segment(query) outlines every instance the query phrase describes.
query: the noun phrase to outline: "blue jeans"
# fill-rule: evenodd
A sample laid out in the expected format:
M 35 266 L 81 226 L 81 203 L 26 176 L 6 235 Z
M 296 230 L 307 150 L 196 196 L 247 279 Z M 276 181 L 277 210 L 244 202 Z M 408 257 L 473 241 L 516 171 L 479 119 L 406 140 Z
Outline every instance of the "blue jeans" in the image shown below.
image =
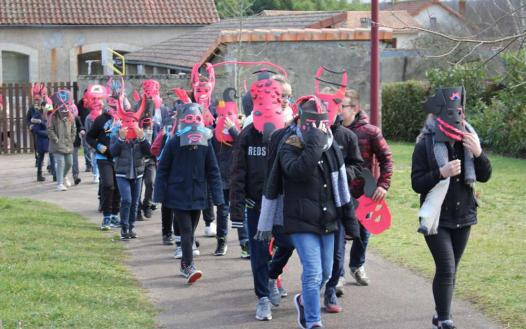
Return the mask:
M 316 323 L 321 323 L 320 302 L 320 290 L 329 279 L 332 273 L 334 250 L 334 233 L 320 235 L 312 233 L 295 233 L 290 235 L 293 243 L 296 249 L 303 267 L 302 278 L 302 298 L 307 326 L 309 328 Z
M 270 257 L 269 248 L 269 243 L 265 241 L 260 241 L 253 239 L 257 232 L 257 228 L 260 212 L 259 210 L 253 209 L 246 209 L 247 217 L 247 223 L 249 239 L 251 269 L 253 274 L 255 294 L 260 298 L 269 296 L 268 284 L 269 276 L 268 274 Z
M 129 179 L 122 177 L 116 177 L 118 188 L 121 196 L 120 215 L 121 220 L 121 224 L 124 230 L 128 230 L 133 229 L 136 217 L 138 205 L 138 201 L 140 196 L 142 182 L 142 178 L 134 179 Z
M 91 164 L 92 172 L 93 176 L 98 177 L 99 177 L 99 172 L 97 164 L 97 160 L 95 154 L 96 154 L 95 151 L 92 151 L 90 156 L 91 160 Z
M 353 241 L 352 246 L 350 253 L 350 267 L 352 271 L 362 266 L 365 262 L 366 255 L 366 251 L 370 234 L 360 223 L 360 231 L 361 243 L 358 241 Z
M 344 267 L 345 245 L 345 231 L 343 226 L 340 222 L 338 231 L 334 232 L 334 261 L 332 270 L 332 274 L 330 279 L 327 283 L 325 293 L 327 295 L 335 292 L 335 288 L 338 283 L 340 277 L 344 275 Z
M 223 190 L 225 203 L 223 205 L 217 206 L 217 211 L 216 215 L 217 219 L 217 238 L 226 238 L 228 234 L 228 227 L 229 205 L 229 190 L 227 189 Z M 243 245 L 248 239 L 248 235 L 246 225 L 243 226 L 245 227 L 237 229 L 238 233 L 238 237 L 240 245 Z
M 65 184 L 64 183 L 64 179 L 67 175 L 70 169 L 71 169 L 72 163 L 73 158 L 71 152 L 70 154 L 54 153 L 53 156 L 54 157 L 55 169 L 57 180 L 57 185 Z

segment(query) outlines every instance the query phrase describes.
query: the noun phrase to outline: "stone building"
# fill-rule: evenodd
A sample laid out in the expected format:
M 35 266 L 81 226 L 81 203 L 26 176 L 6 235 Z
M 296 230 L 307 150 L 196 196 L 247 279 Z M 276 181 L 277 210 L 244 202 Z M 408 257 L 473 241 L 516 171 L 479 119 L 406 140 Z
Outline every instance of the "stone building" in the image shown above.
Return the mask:
M 47 81 L 76 81 L 78 75 L 91 74 L 112 75 L 112 70 L 106 65 L 114 59 L 108 48 L 123 53 L 133 52 L 172 38 L 175 34 L 191 32 L 198 28 L 218 21 L 219 17 L 213 0 L 157 0 L 153 1 L 127 0 L 115 1 L 93 0 L 28 0 L 24 1 L 8 0 L 0 0 L 0 83 Z M 143 70 L 147 73 L 155 73 L 152 67 L 139 67 L 131 65 L 126 67 L 129 74 L 136 74 L 138 70 Z

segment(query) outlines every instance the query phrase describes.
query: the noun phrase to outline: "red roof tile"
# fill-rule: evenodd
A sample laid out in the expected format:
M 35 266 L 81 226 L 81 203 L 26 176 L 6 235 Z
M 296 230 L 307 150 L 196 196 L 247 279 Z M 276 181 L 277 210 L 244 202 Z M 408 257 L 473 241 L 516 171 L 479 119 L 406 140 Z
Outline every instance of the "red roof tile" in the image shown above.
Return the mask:
M 0 0 L 0 26 L 41 25 L 199 25 L 215 23 L 219 20 L 218 14 L 213 0 Z

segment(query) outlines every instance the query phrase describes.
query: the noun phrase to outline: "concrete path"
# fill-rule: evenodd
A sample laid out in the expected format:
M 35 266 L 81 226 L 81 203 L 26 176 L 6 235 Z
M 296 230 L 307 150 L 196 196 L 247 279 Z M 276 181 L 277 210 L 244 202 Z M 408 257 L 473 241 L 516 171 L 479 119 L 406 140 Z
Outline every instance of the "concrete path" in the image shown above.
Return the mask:
M 150 221 L 137 223 L 139 238 L 126 243 L 129 256 L 127 264 L 159 311 L 158 323 L 161 328 L 221 329 L 226 328 L 248 329 L 257 328 L 297 328 L 295 310 L 292 296 L 300 290 L 300 278 L 301 270 L 297 256 L 293 256 L 284 276 L 284 286 L 289 290 L 289 297 L 282 300 L 282 304 L 273 310 L 273 320 L 269 322 L 260 322 L 254 319 L 256 300 L 254 295 L 249 261 L 240 259 L 236 233 L 230 237 L 228 254 L 222 258 L 211 255 L 215 249 L 215 239 L 201 237 L 203 230 L 201 225 L 196 232 L 201 245 L 201 256 L 196 259 L 196 264 L 204 273 L 203 279 L 193 286 L 187 286 L 178 272 L 180 263 L 173 258 L 174 247 L 161 245 L 160 210 L 156 210 Z M 368 256 L 367 268 L 372 284 L 368 287 L 361 287 L 351 284 L 346 284 L 343 302 L 344 312 L 339 314 L 322 314 L 325 328 L 342 329 L 391 329 L 395 328 L 414 329 L 431 328 L 431 317 L 434 312 L 431 283 L 406 269 L 393 264 L 371 252 Z M 0 156 L 0 196 L 27 197 L 54 203 L 70 211 L 78 213 L 99 226 L 101 217 L 97 210 L 96 185 L 89 184 L 90 174 L 82 173 L 83 183 L 65 192 L 55 192 L 53 182 L 36 183 L 35 177 L 34 158 L 30 155 Z M 490 321 L 468 303 L 456 300 L 453 306 L 455 322 L 459 329 L 495 329 L 500 327 Z M 109 238 L 118 233 L 112 232 L 107 234 Z M 82 171 L 84 166 L 81 160 Z

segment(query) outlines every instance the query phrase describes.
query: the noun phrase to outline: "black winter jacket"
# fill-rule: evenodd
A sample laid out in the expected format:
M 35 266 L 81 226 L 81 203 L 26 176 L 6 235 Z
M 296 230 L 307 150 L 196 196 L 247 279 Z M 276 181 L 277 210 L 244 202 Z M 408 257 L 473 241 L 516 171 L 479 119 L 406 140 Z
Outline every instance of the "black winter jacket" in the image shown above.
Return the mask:
M 477 223 L 477 204 L 473 189 L 470 185 L 465 184 L 464 179 L 464 173 L 462 169 L 461 175 L 451 177 L 448 191 L 442 205 L 439 224 L 440 227 L 449 228 L 459 228 L 475 224 Z M 431 135 L 427 134 L 415 145 L 414 152 L 412 158 L 412 168 L 411 177 L 412 187 L 414 191 L 420 194 L 420 204 L 422 204 L 427 194 L 441 179 L 439 168 L 434 156 Z M 487 155 L 483 152 L 479 157 L 474 159 L 475 170 L 477 181 L 482 182 L 488 181 L 491 175 L 492 171 L 491 165 Z M 453 146 L 447 144 L 449 156 L 449 161 L 457 159 L 464 163 L 464 150 L 461 142 L 456 142 Z
M 77 131 L 73 145 L 75 148 L 79 148 L 81 145 L 81 140 L 80 135 L 79 135 L 81 131 L 85 131 L 85 129 L 80 117 L 76 115 L 75 119 L 76 131 Z
M 123 177 L 129 179 L 137 179 L 143 176 L 145 165 L 145 157 L 150 156 L 150 145 L 146 139 L 140 141 L 136 140 L 128 141 L 124 141 L 118 138 L 114 138 L 111 144 L 110 151 L 113 156 L 115 175 L 118 177 Z
M 342 153 L 345 163 L 348 179 L 349 183 L 358 176 L 362 169 L 364 161 L 361 155 L 357 136 L 354 132 L 347 128 L 343 126 L 342 121 L 337 118 L 337 120 L 331 128 L 334 139 L 337 143 Z
M 310 233 L 323 234 L 333 232 L 338 229 L 340 215 L 334 201 L 330 169 L 323 148 L 323 144 L 318 142 L 322 139 L 318 138 L 311 143 L 302 144 L 294 133 L 288 137 L 279 151 L 279 159 L 283 177 L 284 211 L 284 233 Z
M 263 135 L 254 128 L 252 123 L 242 130 L 234 146 L 230 179 L 230 198 L 231 220 L 237 222 L 242 222 L 244 218 L 245 199 L 250 199 L 255 202 L 256 209 L 260 209 L 264 182 L 267 168 L 267 143 L 263 142 Z
M 104 112 L 96 118 L 91 128 L 86 135 L 86 140 L 89 145 L 99 154 L 101 154 L 110 160 L 112 156 L 109 149 L 110 145 L 111 130 L 113 122 L 113 117 L 108 113 Z M 106 146 L 107 150 L 102 154 L 97 147 L 100 144 Z
M 232 163 L 233 155 L 233 151 L 235 143 L 239 135 L 239 134 L 236 128 L 233 127 L 229 129 L 229 133 L 233 138 L 234 140 L 232 144 L 220 143 L 214 136 L 212 143 L 214 147 L 215 152 L 220 170 L 223 185 L 223 189 L 226 190 L 230 189 L 230 178 Z

